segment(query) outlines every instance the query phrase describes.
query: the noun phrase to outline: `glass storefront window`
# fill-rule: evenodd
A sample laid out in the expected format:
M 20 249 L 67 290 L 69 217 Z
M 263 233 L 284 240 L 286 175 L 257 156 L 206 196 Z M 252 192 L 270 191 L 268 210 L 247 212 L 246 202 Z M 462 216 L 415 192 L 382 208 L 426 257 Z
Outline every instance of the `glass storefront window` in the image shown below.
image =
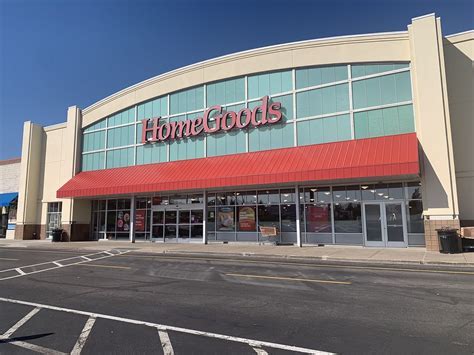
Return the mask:
M 361 204 L 352 202 L 347 203 L 343 203 L 335 202 L 334 205 L 334 217 L 335 233 L 362 233 L 361 212 Z
M 191 221 L 190 219 L 191 224 L 203 223 L 203 210 L 191 210 Z
M 117 202 L 117 209 L 130 209 L 130 199 L 119 199 Z
M 217 215 L 216 226 L 218 231 L 235 231 L 235 214 L 234 207 L 221 207 L 217 208 Z
M 424 233 L 423 209 L 422 202 L 421 200 L 411 200 L 407 202 L 407 217 L 408 233 Z
M 169 204 L 177 205 L 178 204 L 185 204 L 187 203 L 187 199 L 186 195 L 173 195 L 175 196 L 170 196 L 169 200 Z
M 117 208 L 117 200 L 112 199 L 107 201 L 107 209 L 110 210 L 116 210 Z
M 332 233 L 331 214 L 331 204 L 306 204 L 304 210 L 305 212 L 306 230 L 307 233 Z
M 180 211 L 179 214 L 179 223 L 183 223 L 188 224 L 190 223 L 190 211 Z
M 279 202 L 284 203 L 294 203 L 295 201 L 295 190 L 293 189 L 286 189 L 280 191 L 281 201 Z
M 422 199 L 421 184 L 420 182 L 409 182 L 411 183 L 407 183 L 406 190 L 407 198 L 410 199 Z
M 189 195 L 188 198 L 188 203 L 191 204 L 198 204 L 203 203 L 203 195 L 201 194 L 195 194 L 193 195 Z
M 257 204 L 257 195 L 256 191 L 241 191 L 243 192 L 238 192 L 236 193 L 237 197 L 236 201 L 238 205 L 253 205 Z
M 216 204 L 216 195 L 213 193 L 208 193 L 207 200 L 207 205 L 210 206 L 215 206 Z
M 116 230 L 118 232 L 128 232 L 130 229 L 130 211 L 128 210 L 119 210 L 118 212 L 117 210 Z
M 331 195 L 330 188 L 328 187 L 308 187 L 310 188 L 305 188 L 304 197 L 304 201 L 308 203 L 326 203 L 331 201 Z
M 280 224 L 279 205 L 262 205 L 258 206 L 258 220 L 259 226 L 273 227 L 280 228 Z
M 278 190 L 264 190 L 262 191 L 258 191 L 258 204 L 279 204 L 280 200 L 280 195 Z
M 281 206 L 281 228 L 282 232 L 296 232 L 296 205 L 294 204 L 284 204 L 282 205 Z
M 208 231 L 210 232 L 214 232 L 216 229 L 216 209 L 214 208 L 209 208 L 207 212 L 207 223 Z
M 392 184 L 388 184 L 388 192 L 389 200 L 398 199 L 404 199 L 403 188 L 403 187 L 402 183 L 390 183 Z
M 115 232 L 116 220 L 116 211 L 108 211 L 107 214 L 107 232 Z
M 238 222 L 238 231 L 247 232 L 255 232 L 256 230 L 256 207 L 254 206 L 239 206 L 238 209 L 238 216 L 237 214 Z

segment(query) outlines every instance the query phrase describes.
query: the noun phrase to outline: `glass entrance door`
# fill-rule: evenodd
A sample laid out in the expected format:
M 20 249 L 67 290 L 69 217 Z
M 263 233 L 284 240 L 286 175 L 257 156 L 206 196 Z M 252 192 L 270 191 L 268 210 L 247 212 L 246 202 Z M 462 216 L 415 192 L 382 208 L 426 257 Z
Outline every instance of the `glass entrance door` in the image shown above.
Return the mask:
M 365 240 L 366 246 L 391 247 L 406 247 L 406 226 L 404 206 L 403 202 L 370 202 L 364 204 L 364 224 Z
M 201 242 L 203 238 L 203 209 L 201 205 L 196 206 L 184 207 L 177 208 L 173 206 L 161 207 L 152 210 L 151 222 L 152 230 L 152 238 L 154 241 L 175 242 L 183 242 L 196 241 Z

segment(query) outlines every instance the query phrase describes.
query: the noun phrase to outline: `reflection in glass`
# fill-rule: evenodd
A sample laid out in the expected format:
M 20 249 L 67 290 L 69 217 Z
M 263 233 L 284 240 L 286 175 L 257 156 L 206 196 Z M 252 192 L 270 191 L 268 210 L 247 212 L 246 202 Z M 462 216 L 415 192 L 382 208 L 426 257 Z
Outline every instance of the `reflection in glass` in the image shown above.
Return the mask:
M 367 241 L 377 241 L 381 242 L 383 238 L 382 233 L 382 222 L 380 208 L 380 204 L 366 204 L 365 207 L 366 230 L 367 234 Z
M 420 199 L 422 198 L 421 187 L 421 183 L 419 182 L 409 182 L 411 183 L 407 183 L 406 191 L 407 193 L 407 198 L 410 199 Z
M 176 230 L 176 225 L 166 225 L 165 228 L 165 238 L 170 238 L 168 239 L 176 238 L 176 234 L 177 228 Z
M 404 198 L 403 193 L 403 187 L 402 183 L 390 183 L 392 184 L 388 184 L 388 192 L 389 200 L 396 199 L 402 199 Z
M 286 205 L 281 205 L 281 224 L 282 232 L 296 232 L 296 205 L 294 204 L 288 204 Z
M 412 200 L 407 202 L 407 207 L 408 233 L 424 233 L 423 209 L 422 200 Z
M 388 242 L 403 242 L 404 240 L 403 222 L 402 207 L 401 203 L 386 203 L 385 206 L 386 215 L 387 233 L 387 238 Z
M 163 211 L 153 211 L 153 217 L 152 215 L 153 223 L 154 224 L 162 224 L 163 222 Z
M 266 226 L 275 227 L 279 228 L 279 205 L 262 205 L 258 206 L 258 216 L 259 226 Z
M 332 233 L 331 214 L 331 204 L 307 204 L 305 208 L 306 232 L 311 233 Z
M 191 228 L 191 238 L 197 238 L 202 239 L 203 237 L 203 226 L 201 225 L 192 225 Z
M 190 223 L 190 211 L 185 210 L 183 211 L 179 211 L 179 223 L 181 224 L 186 223 Z
M 184 224 L 186 225 L 179 225 L 178 232 L 178 237 L 181 238 L 189 238 L 190 228 L 189 224 Z
M 293 189 L 284 189 L 280 191 L 281 204 L 282 203 L 294 203 L 295 201 L 295 190 Z
M 192 210 L 191 213 L 191 224 L 202 223 L 203 223 L 203 210 Z
M 165 211 L 165 223 L 168 224 L 176 224 L 177 222 L 177 211 L 172 210 L 169 210 Z
M 360 203 L 349 202 L 351 203 L 334 203 L 334 215 L 335 233 L 362 233 L 361 214 L 361 207 Z
M 278 204 L 280 201 L 280 195 L 278 190 L 261 190 L 263 191 L 258 191 L 258 204 Z

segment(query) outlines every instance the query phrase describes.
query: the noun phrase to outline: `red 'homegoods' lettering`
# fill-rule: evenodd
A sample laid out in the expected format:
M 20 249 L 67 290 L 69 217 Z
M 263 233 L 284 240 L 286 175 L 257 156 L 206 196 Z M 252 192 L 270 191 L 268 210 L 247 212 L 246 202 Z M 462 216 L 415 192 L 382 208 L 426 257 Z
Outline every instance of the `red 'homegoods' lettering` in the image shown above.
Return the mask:
M 182 121 L 159 124 L 161 117 L 142 120 L 142 143 L 164 141 L 168 139 L 173 140 L 179 138 L 186 138 L 195 136 L 204 132 L 210 134 L 221 131 L 229 131 L 236 127 L 242 129 L 250 126 L 257 127 L 261 125 L 274 124 L 280 121 L 282 117 L 280 102 L 269 102 L 269 96 L 262 97 L 262 104 L 252 109 L 246 108 L 242 109 L 238 112 L 230 111 L 224 111 L 222 106 L 218 105 L 210 107 L 205 110 L 203 117 Z

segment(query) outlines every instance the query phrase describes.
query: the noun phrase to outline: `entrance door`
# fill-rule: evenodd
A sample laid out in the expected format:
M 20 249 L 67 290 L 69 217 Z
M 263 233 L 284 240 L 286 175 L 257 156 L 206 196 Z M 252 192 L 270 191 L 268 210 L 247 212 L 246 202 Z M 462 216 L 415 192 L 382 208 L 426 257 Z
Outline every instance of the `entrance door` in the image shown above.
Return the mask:
M 152 238 L 154 241 L 175 242 L 185 242 L 194 241 L 201 242 L 203 238 L 203 207 L 200 203 L 199 205 L 185 206 L 181 207 L 173 206 L 160 207 L 152 210 L 151 222 L 152 230 Z
M 406 226 L 404 206 L 403 202 L 369 202 L 364 204 L 364 222 L 365 240 L 366 246 L 391 247 L 406 247 Z

